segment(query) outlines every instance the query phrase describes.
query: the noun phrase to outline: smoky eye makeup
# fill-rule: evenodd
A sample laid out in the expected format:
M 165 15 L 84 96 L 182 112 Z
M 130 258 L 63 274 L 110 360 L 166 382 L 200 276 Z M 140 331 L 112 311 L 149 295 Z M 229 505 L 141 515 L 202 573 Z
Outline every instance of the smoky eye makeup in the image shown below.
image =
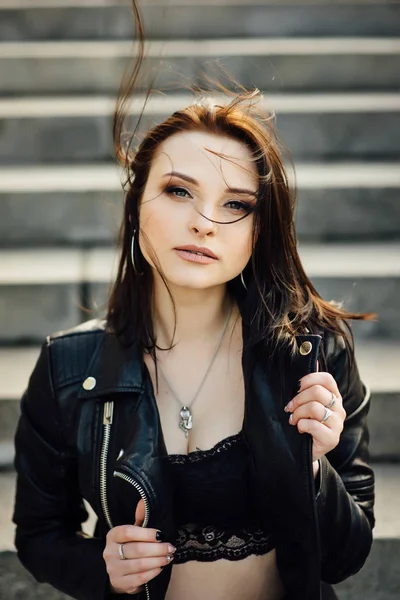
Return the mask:
M 222 205 L 228 210 L 232 212 L 242 213 L 244 212 L 248 214 L 254 211 L 257 205 L 257 192 L 253 193 L 252 191 L 243 190 L 238 188 L 232 188 L 232 191 L 228 188 L 224 191 L 225 197 L 222 201 Z M 182 185 L 180 178 L 171 173 L 168 181 L 162 188 L 162 192 L 174 198 L 183 200 L 188 199 L 193 199 L 196 195 L 191 192 L 187 187 Z M 198 186 L 197 181 L 194 185 Z
M 192 196 L 189 191 L 181 186 L 175 185 L 169 185 L 164 188 L 164 193 L 179 199 L 192 198 Z

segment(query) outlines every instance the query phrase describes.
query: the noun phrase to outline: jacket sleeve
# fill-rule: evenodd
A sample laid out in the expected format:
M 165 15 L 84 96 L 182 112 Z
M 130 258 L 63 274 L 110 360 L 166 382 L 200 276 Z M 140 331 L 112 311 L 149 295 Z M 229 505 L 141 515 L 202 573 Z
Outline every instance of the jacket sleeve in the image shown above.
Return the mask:
M 368 387 L 361 381 L 355 356 L 350 364 L 342 336 L 337 335 L 329 337 L 326 351 L 327 369 L 335 379 L 343 400 L 343 404 L 347 414 L 338 446 L 320 460 L 320 485 L 316 498 L 317 511 L 321 538 L 322 564 L 321 579 L 329 583 L 337 583 L 358 572 L 364 564 L 370 552 L 372 541 L 372 530 L 375 524 L 374 513 L 374 473 L 369 463 L 369 434 L 367 420 L 370 404 L 370 393 Z
M 46 582 L 77 600 L 97 600 L 108 597 L 107 592 L 108 578 L 102 553 L 106 542 L 99 538 L 84 537 L 80 524 L 87 519 L 88 515 L 79 492 L 76 459 L 64 440 L 63 432 L 52 383 L 50 355 L 51 342 L 43 344 L 41 353 L 21 402 L 21 412 L 15 438 L 15 466 L 17 473 L 17 480 L 13 521 L 16 525 L 15 544 L 20 561 L 38 582 Z

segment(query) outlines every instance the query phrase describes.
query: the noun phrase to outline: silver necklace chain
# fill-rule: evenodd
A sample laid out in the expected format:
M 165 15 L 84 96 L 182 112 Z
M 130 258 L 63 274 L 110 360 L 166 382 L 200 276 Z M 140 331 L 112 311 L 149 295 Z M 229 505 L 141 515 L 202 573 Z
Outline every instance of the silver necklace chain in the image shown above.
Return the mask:
M 214 363 L 220 349 L 229 323 L 233 308 L 233 302 L 232 302 L 217 346 L 211 361 L 190 404 L 182 404 L 176 392 L 167 378 L 162 368 L 160 363 L 157 364 L 168 386 L 174 397 L 177 401 L 181 408 L 179 415 L 180 415 L 179 427 L 185 434 L 186 439 L 193 426 L 193 417 L 191 409 L 201 390 Z

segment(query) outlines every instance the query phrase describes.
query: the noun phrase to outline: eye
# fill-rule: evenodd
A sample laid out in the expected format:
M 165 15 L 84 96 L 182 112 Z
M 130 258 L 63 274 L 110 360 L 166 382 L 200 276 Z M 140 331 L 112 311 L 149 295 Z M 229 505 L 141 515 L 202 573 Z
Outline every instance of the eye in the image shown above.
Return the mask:
M 241 211 L 250 212 L 252 211 L 254 207 L 249 203 L 236 200 L 228 201 L 225 205 L 226 207 L 234 210 L 235 211 Z
M 164 191 L 168 194 L 175 195 L 176 197 L 181 198 L 190 197 L 190 196 L 189 192 L 185 189 L 181 187 L 175 186 L 168 186 Z M 186 194 L 187 196 L 183 195 Z

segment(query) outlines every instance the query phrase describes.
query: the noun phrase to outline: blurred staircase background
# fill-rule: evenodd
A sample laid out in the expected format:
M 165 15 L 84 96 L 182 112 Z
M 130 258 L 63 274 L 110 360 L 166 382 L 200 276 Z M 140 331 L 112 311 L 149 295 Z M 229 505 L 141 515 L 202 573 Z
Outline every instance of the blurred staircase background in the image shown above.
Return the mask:
M 166 97 L 149 102 L 143 124 L 147 126 L 191 101 L 178 82 L 195 84 L 217 58 L 242 84 L 263 89 L 265 105 L 276 110 L 278 132 L 295 159 L 298 190 L 297 227 L 301 260 L 323 297 L 338 300 L 352 310 L 378 312 L 379 321 L 353 324 L 360 373 L 373 392 L 370 414 L 371 451 L 377 475 L 377 523 L 372 553 L 365 568 L 356 576 L 336 587 L 340 600 L 396 600 L 400 595 L 400 306 L 400 3 L 376 0 L 230 0 L 141 1 L 149 45 L 145 71 L 163 62 L 156 85 L 170 88 Z M 9 600 L 27 598 L 65 598 L 47 586 L 34 583 L 17 563 L 13 549 L 11 515 L 14 488 L 13 438 L 21 397 L 45 335 L 90 318 L 81 306 L 104 305 L 115 265 L 115 236 L 119 222 L 123 198 L 111 140 L 111 116 L 121 75 L 133 52 L 133 26 L 128 0 L 0 0 L 0 499 L 0 597 Z M 143 103 L 138 97 L 132 105 L 133 122 Z

